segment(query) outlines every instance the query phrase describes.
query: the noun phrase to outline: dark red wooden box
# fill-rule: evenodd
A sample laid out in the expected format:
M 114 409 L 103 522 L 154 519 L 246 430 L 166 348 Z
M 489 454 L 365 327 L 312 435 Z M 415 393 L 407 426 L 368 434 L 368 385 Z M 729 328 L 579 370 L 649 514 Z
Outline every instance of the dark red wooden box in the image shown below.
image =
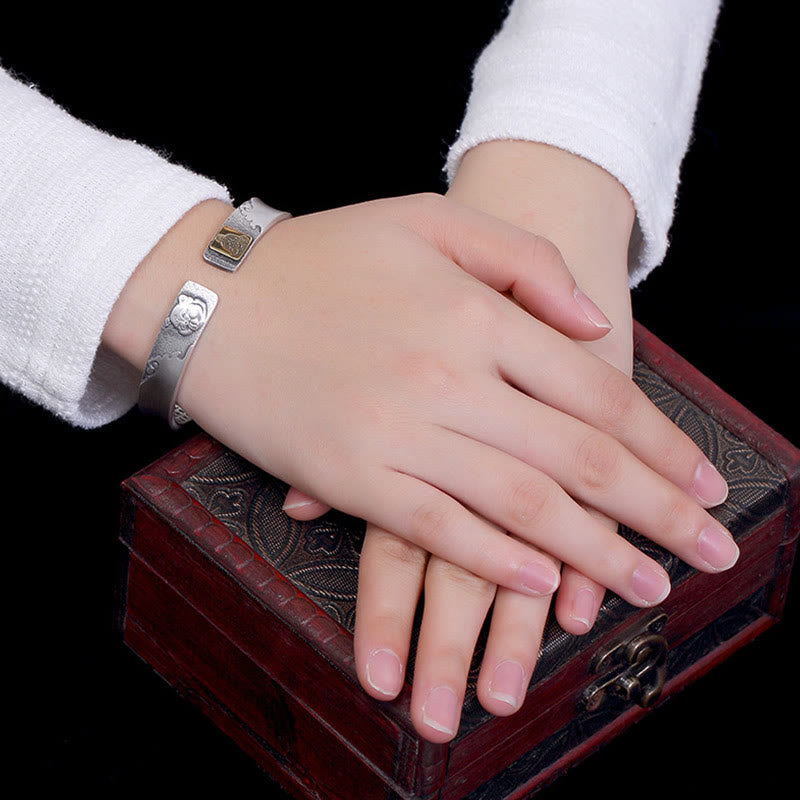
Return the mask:
M 783 609 L 800 525 L 800 453 L 644 329 L 637 326 L 636 379 L 655 403 L 698 442 L 730 483 L 729 500 L 713 513 L 734 533 L 743 554 L 735 568 L 722 575 L 702 575 L 631 531 L 624 533 L 661 561 L 671 575 L 675 589 L 660 607 L 641 611 L 609 595 L 593 631 L 584 637 L 568 636 L 551 621 L 525 706 L 514 716 L 496 719 L 485 713 L 475 699 L 476 658 L 459 735 L 450 745 L 433 745 L 418 738 L 409 720 L 409 686 L 394 703 L 380 703 L 363 694 L 355 675 L 352 644 L 358 554 L 363 528 L 359 522 L 335 513 L 310 523 L 293 523 L 279 510 L 287 487 L 201 434 L 125 482 L 122 535 L 126 555 L 120 621 L 126 643 L 205 713 L 297 798 L 488 800 L 525 797 L 777 621 Z

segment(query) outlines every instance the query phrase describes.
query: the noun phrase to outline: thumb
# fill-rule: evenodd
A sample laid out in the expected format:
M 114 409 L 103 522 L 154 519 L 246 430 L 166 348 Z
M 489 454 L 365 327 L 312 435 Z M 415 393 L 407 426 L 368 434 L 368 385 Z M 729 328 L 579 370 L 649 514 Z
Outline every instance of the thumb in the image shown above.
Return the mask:
M 599 339 L 611 330 L 612 324 L 603 312 L 577 285 L 558 248 L 549 240 L 480 211 L 466 207 L 448 199 L 448 214 L 429 214 L 420 224 L 428 227 L 427 234 L 443 253 L 467 272 L 499 292 L 508 293 L 531 314 L 570 338 L 586 341 Z

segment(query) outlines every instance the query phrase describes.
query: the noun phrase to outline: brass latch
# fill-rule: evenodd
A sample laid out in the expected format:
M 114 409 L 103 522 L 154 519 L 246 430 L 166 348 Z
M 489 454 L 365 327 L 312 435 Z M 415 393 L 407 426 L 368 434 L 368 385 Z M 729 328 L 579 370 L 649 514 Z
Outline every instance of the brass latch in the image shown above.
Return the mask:
M 622 638 L 598 651 L 592 662 L 592 673 L 601 676 L 582 693 L 581 704 L 585 710 L 593 711 L 600 707 L 608 698 L 612 697 L 647 708 L 655 702 L 660 695 L 666 679 L 667 669 L 666 659 L 668 646 L 667 641 L 660 633 L 666 627 L 667 615 L 660 611 L 645 619 L 643 623 L 638 624 Z

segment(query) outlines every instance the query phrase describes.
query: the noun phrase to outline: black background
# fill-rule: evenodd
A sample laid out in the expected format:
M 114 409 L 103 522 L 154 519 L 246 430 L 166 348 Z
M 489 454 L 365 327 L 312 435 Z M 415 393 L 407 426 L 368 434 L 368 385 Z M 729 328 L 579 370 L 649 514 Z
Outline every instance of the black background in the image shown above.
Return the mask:
M 470 63 L 502 19 L 502 2 L 485 2 L 465 15 L 463 2 L 408 2 L 398 6 L 320 4 L 251 10 L 219 9 L 203 18 L 120 9 L 113 20 L 74 16 L 4 20 L 0 51 L 5 67 L 18 71 L 78 116 L 112 132 L 149 144 L 180 162 L 223 181 L 240 200 L 254 194 L 295 214 L 376 197 L 445 188 L 439 167 L 454 136 L 468 92 Z M 118 487 L 122 479 L 176 444 L 176 437 L 134 413 L 100 431 L 76 431 L 2 389 L 0 411 L 6 442 L 2 488 L 5 580 L 6 727 L 15 745 L 7 774 L 24 778 L 30 795 L 142 797 L 177 792 L 203 797 L 226 793 L 269 793 L 271 785 L 252 764 L 121 645 L 112 626 L 117 553 Z M 634 294 L 635 317 L 795 444 L 800 443 L 795 378 L 800 360 L 800 323 L 792 199 L 782 192 L 793 183 L 792 152 L 784 150 L 789 82 L 769 5 L 730 3 L 722 12 L 710 57 L 692 148 L 687 156 L 668 260 Z M 791 597 L 785 621 L 544 791 L 549 800 L 592 790 L 656 798 L 717 792 L 733 798 L 786 790 L 798 745 L 796 670 L 797 599 Z M 54 36 L 41 39 L 44 23 Z

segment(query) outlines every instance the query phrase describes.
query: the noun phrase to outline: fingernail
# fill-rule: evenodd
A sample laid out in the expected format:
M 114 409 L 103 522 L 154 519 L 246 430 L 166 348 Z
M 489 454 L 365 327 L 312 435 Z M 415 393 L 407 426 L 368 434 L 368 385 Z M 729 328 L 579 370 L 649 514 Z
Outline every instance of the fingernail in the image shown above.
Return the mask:
M 307 499 L 299 500 L 291 503 L 285 502 L 282 507 L 283 511 L 293 510 L 309 506 L 317 502 L 314 498 L 308 498 Z
M 571 619 L 582 624 L 588 631 L 592 626 L 595 617 L 597 605 L 595 594 L 589 587 L 583 587 L 577 593 L 574 600 L 571 615 Z
M 540 595 L 548 595 L 553 593 L 557 588 L 560 581 L 560 573 L 552 567 L 542 562 L 528 562 L 521 567 L 520 572 L 520 580 L 522 588 L 533 594 Z
M 446 686 L 442 686 L 431 689 L 422 708 L 423 714 L 423 722 L 435 730 L 454 736 L 457 732 L 459 716 L 459 710 L 458 697 L 452 689 Z
M 692 489 L 700 501 L 709 506 L 715 506 L 724 502 L 728 495 L 728 485 L 724 479 L 709 461 L 703 461 L 697 468 L 692 485 Z
M 507 704 L 515 710 L 519 709 L 522 703 L 525 686 L 525 673 L 521 664 L 512 660 L 506 660 L 496 666 L 488 692 L 491 697 Z
M 705 527 L 701 532 L 697 541 L 697 553 L 713 569 L 721 571 L 732 567 L 739 558 L 739 548 L 727 530 L 716 524 L 712 524 Z
M 636 568 L 632 576 L 632 591 L 647 605 L 654 605 L 662 601 L 669 594 L 671 587 L 669 579 L 665 572 L 660 567 L 650 564 L 644 564 Z
M 398 656 L 391 649 L 379 649 L 371 652 L 366 665 L 366 678 L 371 687 L 380 693 L 388 697 L 395 697 L 402 687 L 404 672 L 402 664 Z
M 587 318 L 597 327 L 609 330 L 613 327 L 611 322 L 593 301 L 585 294 L 580 289 L 576 287 L 573 294 L 576 302 L 579 306 Z

